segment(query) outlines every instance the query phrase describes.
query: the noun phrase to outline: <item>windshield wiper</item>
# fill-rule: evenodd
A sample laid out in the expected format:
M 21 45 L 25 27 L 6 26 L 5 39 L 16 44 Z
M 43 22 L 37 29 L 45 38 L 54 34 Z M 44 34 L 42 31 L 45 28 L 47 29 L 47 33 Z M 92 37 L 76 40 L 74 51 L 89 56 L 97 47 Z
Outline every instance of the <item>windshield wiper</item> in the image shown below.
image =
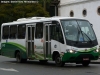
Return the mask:
M 91 39 L 86 33 L 83 32 L 81 29 L 78 22 L 76 21 L 78 25 L 78 28 L 77 29 L 78 29 L 78 35 L 77 38 L 79 42 L 79 35 L 80 35 L 80 32 L 82 33 L 82 36 L 84 37 L 84 35 L 83 34 L 85 34 L 88 38 L 90 40 L 91 43 L 93 43 Z M 78 28 L 79 28 L 79 29 Z
M 81 32 L 87 36 L 91 43 L 92 43 L 92 41 L 90 37 L 85 33 L 81 30 Z

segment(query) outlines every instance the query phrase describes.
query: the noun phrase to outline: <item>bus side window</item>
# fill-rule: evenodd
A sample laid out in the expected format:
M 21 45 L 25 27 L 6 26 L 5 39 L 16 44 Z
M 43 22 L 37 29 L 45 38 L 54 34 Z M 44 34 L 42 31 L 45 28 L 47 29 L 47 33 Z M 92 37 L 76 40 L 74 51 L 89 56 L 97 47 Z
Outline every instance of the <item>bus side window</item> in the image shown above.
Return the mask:
M 37 23 L 36 26 L 35 38 L 42 38 L 43 36 L 43 23 Z
M 3 29 L 2 35 L 3 33 L 2 38 L 4 39 L 8 39 L 9 37 L 9 26 L 4 26 Z
M 58 33 L 58 39 L 59 37 L 58 41 L 64 44 L 64 41 L 61 28 L 60 25 L 57 27 L 59 30 Z M 58 28 L 58 27 L 59 27 L 60 28 Z
M 12 39 L 16 39 L 17 37 L 17 25 L 12 25 L 14 26 L 10 26 L 10 37 L 8 38 Z
M 55 25 L 51 25 L 50 28 L 50 38 L 54 40 L 58 39 L 56 38 L 57 36 L 55 30 L 56 32 L 55 28 L 56 30 L 56 26 Z
M 61 27 L 59 23 L 60 22 L 54 21 L 53 20 L 53 24 L 55 24 L 50 26 L 50 30 L 51 34 L 50 33 L 50 38 L 60 42 L 63 44 L 64 44 L 64 41 L 62 33 Z
M 25 38 L 26 30 L 26 25 L 24 24 L 22 25 L 18 25 L 18 39 L 24 39 Z

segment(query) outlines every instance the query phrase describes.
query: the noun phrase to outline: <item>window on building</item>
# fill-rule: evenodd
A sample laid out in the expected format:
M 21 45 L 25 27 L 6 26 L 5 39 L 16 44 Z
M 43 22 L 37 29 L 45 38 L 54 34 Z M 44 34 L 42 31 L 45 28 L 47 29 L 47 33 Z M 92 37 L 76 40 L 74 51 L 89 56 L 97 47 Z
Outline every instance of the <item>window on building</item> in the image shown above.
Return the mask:
M 36 29 L 35 38 L 42 38 L 43 36 L 43 23 L 37 23 L 36 25 Z
M 3 33 L 2 38 L 4 39 L 8 39 L 9 37 L 9 26 L 4 26 L 3 29 L 3 31 L 2 35 Z
M 87 15 L 87 12 L 85 8 L 82 13 L 84 17 Z
M 100 15 L 100 5 L 97 10 L 98 15 Z
M 26 25 L 24 24 L 22 25 L 18 25 L 18 39 L 24 39 L 25 38 L 26 30 Z
M 74 17 L 74 13 L 71 9 L 70 13 L 70 17 Z
M 10 26 L 10 34 L 9 38 L 12 39 L 16 39 L 17 37 L 17 25 L 14 25 Z

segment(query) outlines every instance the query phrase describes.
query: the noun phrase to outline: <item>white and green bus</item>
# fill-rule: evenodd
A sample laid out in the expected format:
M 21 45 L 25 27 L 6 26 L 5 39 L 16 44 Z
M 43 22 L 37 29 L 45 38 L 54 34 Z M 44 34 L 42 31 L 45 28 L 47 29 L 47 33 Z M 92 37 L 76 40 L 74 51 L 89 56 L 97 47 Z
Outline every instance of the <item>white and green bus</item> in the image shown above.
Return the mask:
M 30 18 L 25 18 L 19 19 L 16 21 L 11 22 L 7 23 L 3 23 L 1 27 L 1 55 L 13 58 L 16 58 L 17 62 L 24 62 L 28 60 L 26 59 L 43 61 L 47 62 L 49 60 L 55 61 L 56 65 L 59 66 L 64 66 L 64 65 L 66 62 L 71 63 L 80 63 L 84 66 L 88 66 L 92 59 L 93 60 L 97 60 L 99 57 L 99 51 L 98 42 L 95 34 L 91 24 L 90 22 L 84 19 L 81 19 L 73 17 L 52 17 L 48 18 L 42 17 L 34 17 Z

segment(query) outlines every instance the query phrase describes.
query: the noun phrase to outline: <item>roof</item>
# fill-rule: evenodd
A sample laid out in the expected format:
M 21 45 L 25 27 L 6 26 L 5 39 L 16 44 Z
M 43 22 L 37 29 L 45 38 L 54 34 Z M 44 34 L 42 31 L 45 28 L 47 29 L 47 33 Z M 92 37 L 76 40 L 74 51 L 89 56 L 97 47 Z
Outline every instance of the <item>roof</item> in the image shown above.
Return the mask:
M 26 18 L 21 18 L 16 21 L 5 23 L 1 24 L 4 25 L 10 25 L 17 24 L 21 24 L 28 23 L 26 24 L 30 23 L 35 22 L 40 22 L 53 20 L 68 19 L 80 19 L 82 18 L 72 17 L 63 17 L 59 16 L 55 16 L 53 17 L 38 17 Z

